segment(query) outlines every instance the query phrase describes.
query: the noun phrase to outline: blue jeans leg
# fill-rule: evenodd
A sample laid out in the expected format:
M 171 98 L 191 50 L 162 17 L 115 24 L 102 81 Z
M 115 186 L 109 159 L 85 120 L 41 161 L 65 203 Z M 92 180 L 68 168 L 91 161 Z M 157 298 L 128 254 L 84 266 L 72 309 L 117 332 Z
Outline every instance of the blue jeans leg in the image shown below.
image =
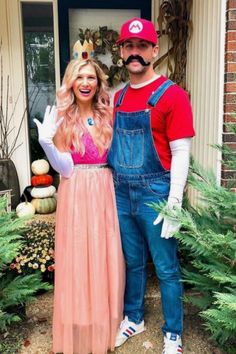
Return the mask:
M 161 297 L 164 322 L 162 329 L 164 333 L 169 332 L 181 335 L 183 328 L 183 308 L 182 301 L 183 291 L 179 263 L 177 255 L 177 242 L 175 238 L 165 239 L 160 237 L 162 224 L 154 226 L 152 222 L 156 219 L 157 214 L 152 208 L 146 205 L 147 199 L 150 199 L 150 196 L 146 197 L 145 191 L 140 199 L 138 220 L 140 229 L 142 230 L 142 234 L 144 235 L 150 251 L 155 268 L 160 284 Z M 155 200 L 155 199 L 154 196 L 151 197 Z
M 146 288 L 147 276 L 147 267 L 146 269 L 148 255 L 148 251 L 146 242 L 140 231 L 132 212 L 131 204 L 129 200 L 128 185 L 125 184 L 116 189 L 116 197 L 120 227 L 122 244 L 126 265 L 126 284 L 124 304 L 124 314 L 128 316 L 129 320 L 138 324 L 144 319 L 144 297 Z
M 141 322 L 144 316 L 144 297 L 146 288 L 147 274 L 146 267 L 149 248 L 160 284 L 161 295 L 164 323 L 162 329 L 164 333 L 169 332 L 181 335 L 183 328 L 182 284 L 177 253 L 177 243 L 174 238 L 168 239 L 164 239 L 160 237 L 162 224 L 154 226 L 153 223 L 157 215 L 153 208 L 147 205 L 147 203 L 163 201 L 168 196 L 168 184 L 162 181 L 156 185 L 151 185 L 152 189 L 142 184 L 119 184 L 116 188 L 116 197 L 123 249 L 126 262 L 126 274 L 125 313 L 131 321 L 137 323 Z

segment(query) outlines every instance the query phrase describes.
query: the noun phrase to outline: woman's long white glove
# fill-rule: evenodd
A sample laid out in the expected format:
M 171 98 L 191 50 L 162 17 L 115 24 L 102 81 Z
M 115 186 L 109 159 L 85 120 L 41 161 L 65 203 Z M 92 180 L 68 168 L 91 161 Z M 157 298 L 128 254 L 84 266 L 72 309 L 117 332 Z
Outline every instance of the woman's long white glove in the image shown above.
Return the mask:
M 37 127 L 38 131 L 39 138 L 39 142 L 43 149 L 52 167 L 59 173 L 64 177 L 69 178 L 73 171 L 73 161 L 70 152 L 60 152 L 56 147 L 53 142 L 53 138 L 55 135 L 58 128 L 61 124 L 64 118 L 63 117 L 56 122 L 57 111 L 55 106 L 47 106 L 45 112 L 44 116 L 43 123 L 36 119 L 34 121 Z
M 186 182 L 188 173 L 190 156 L 191 138 L 183 138 L 185 139 L 180 139 L 170 142 L 170 146 L 172 157 L 170 175 L 170 190 L 169 195 L 165 209 L 166 208 L 170 210 L 177 209 L 181 209 L 184 189 Z M 167 239 L 173 236 L 180 228 L 180 224 L 176 221 L 165 216 L 160 212 L 153 224 L 156 225 L 163 221 L 161 236 L 162 237 Z

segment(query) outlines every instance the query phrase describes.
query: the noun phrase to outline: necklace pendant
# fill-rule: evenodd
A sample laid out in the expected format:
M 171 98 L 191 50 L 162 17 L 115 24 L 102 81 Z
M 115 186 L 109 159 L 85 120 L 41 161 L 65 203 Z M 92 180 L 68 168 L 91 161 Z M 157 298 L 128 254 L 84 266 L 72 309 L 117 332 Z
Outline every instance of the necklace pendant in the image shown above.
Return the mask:
M 88 119 L 87 117 L 87 122 L 89 126 L 93 126 L 94 124 L 94 119 L 90 117 Z

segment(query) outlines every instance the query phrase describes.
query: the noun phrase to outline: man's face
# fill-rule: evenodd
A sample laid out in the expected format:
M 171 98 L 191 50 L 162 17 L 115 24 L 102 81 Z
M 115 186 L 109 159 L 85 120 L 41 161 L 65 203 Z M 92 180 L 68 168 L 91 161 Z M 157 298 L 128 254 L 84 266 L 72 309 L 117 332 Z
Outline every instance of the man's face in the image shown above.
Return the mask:
M 122 44 L 121 49 L 121 56 L 124 61 L 128 61 L 127 60 L 131 55 L 135 56 L 137 55 L 141 57 L 144 61 L 144 62 L 148 63 L 152 62 L 155 57 L 157 56 L 158 52 L 158 46 L 153 46 L 150 42 L 140 39 L 136 38 L 132 38 L 132 39 L 127 40 Z M 129 72 L 133 74 L 138 74 L 147 71 L 150 66 L 146 66 L 140 63 L 141 62 L 137 59 L 132 59 L 126 66 Z

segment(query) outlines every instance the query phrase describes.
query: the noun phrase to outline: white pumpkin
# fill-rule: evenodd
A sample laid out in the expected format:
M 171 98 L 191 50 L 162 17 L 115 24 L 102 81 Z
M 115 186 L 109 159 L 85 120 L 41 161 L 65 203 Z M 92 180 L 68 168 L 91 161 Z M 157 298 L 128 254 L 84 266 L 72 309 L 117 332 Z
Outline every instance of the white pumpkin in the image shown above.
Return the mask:
M 56 190 L 55 186 L 51 185 L 52 186 L 44 187 L 36 187 L 32 188 L 31 192 L 31 196 L 34 198 L 45 198 L 52 197 L 56 191 Z
M 48 162 L 44 159 L 40 159 L 32 162 L 31 167 L 32 172 L 36 175 L 40 175 L 47 174 L 49 170 L 50 166 Z
M 27 202 L 21 202 L 21 203 L 17 205 L 16 209 L 16 213 L 18 217 L 32 217 L 35 213 L 35 208 L 31 203 L 26 201 Z

